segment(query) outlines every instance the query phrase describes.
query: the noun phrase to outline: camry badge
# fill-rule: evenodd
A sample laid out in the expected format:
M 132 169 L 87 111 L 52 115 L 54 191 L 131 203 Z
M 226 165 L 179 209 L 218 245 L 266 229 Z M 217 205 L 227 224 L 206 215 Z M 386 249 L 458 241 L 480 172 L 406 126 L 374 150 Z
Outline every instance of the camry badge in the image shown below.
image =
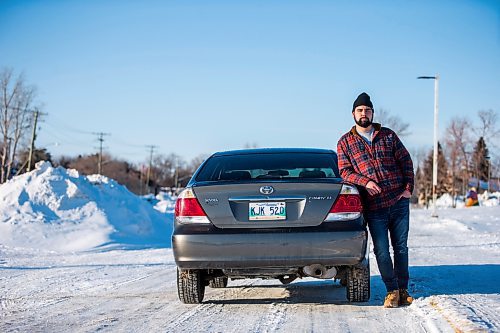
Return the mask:
M 219 202 L 217 198 L 206 198 L 205 201 L 205 203 L 211 206 L 218 205 Z
M 271 186 L 264 186 L 260 187 L 260 193 L 265 195 L 272 194 L 274 192 L 274 188 Z

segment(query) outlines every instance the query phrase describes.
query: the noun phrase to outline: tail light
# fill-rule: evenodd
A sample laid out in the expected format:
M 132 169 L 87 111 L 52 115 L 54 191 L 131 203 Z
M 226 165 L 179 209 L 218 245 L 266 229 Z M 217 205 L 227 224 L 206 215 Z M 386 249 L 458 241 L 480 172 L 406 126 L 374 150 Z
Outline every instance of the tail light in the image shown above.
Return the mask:
M 343 184 L 342 188 L 339 195 L 334 203 L 331 208 L 329 213 L 324 221 L 342 221 L 356 219 L 361 216 L 362 208 L 361 198 L 358 190 L 354 186 Z
M 182 191 L 177 199 L 175 206 L 175 217 L 179 223 L 211 223 L 191 188 L 188 188 Z

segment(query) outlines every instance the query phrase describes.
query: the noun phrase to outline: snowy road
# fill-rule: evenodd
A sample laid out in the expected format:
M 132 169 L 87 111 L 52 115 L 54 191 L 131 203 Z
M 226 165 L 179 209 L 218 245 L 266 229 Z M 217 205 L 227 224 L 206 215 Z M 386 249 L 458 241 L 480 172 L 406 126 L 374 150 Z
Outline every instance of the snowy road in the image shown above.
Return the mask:
M 226 289 L 207 289 L 204 303 L 200 305 L 185 305 L 178 302 L 175 281 L 175 265 L 170 249 L 120 250 L 66 254 L 0 246 L 0 332 L 84 332 L 107 331 L 148 332 L 417 332 L 500 331 L 500 290 L 496 281 L 500 275 L 500 206 L 473 210 L 447 210 L 439 220 L 429 220 L 427 211 L 413 211 L 410 244 L 412 291 L 418 299 L 411 307 L 385 310 L 381 306 L 385 292 L 374 260 L 372 260 L 372 297 L 369 303 L 348 304 L 345 300 L 345 289 L 337 283 L 313 279 L 298 280 L 285 287 L 275 280 L 243 280 L 231 281 Z
M 241 332 L 292 331 L 382 331 L 389 323 L 397 332 L 412 326 L 418 327 L 421 320 L 411 309 L 399 309 L 387 312 L 379 306 L 383 293 L 377 292 L 371 303 L 351 305 L 345 301 L 345 289 L 331 281 L 303 280 L 284 287 L 279 281 L 247 280 L 232 281 L 227 289 L 207 289 L 206 302 L 201 305 L 183 305 L 177 299 L 175 280 L 175 267 L 170 250 L 144 250 L 140 251 L 114 251 L 106 253 L 84 254 L 69 257 L 59 256 L 42 258 L 46 265 L 12 267 L 2 270 L 2 287 L 7 287 L 7 297 L 2 297 L 2 322 L 1 331 L 49 331 L 58 332 L 97 331 L 105 328 L 122 331 L 203 331 L 218 332 L 222 331 Z

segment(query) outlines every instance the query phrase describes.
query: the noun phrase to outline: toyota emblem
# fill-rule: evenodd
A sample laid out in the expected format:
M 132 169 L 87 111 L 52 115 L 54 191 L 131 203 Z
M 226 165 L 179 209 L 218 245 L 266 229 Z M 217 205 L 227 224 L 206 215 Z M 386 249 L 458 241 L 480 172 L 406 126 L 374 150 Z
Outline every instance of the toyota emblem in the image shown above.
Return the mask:
M 260 187 L 260 193 L 266 195 L 272 194 L 274 192 L 274 188 L 271 186 L 264 186 Z

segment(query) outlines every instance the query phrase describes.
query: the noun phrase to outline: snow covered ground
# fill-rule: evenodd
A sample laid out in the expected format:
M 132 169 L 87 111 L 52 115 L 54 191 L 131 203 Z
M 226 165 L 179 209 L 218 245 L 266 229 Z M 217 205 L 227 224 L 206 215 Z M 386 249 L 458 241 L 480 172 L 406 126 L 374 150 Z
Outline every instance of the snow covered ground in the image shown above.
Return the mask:
M 67 170 L 41 165 L 38 169 L 0 186 L 0 332 L 93 332 L 97 331 L 156 332 L 477 332 L 500 332 L 500 206 L 447 209 L 438 210 L 439 218 L 431 218 L 429 210 L 414 209 L 411 213 L 410 248 L 411 291 L 418 299 L 407 308 L 385 309 L 381 306 L 385 293 L 373 255 L 371 255 L 372 295 L 370 302 L 350 304 L 345 299 L 345 289 L 332 280 L 301 279 L 286 286 L 275 280 L 232 280 L 226 289 L 207 289 L 204 304 L 186 305 L 178 302 L 176 287 L 176 268 L 170 247 L 171 213 L 159 213 L 149 202 L 138 198 L 116 183 L 103 177 L 84 177 Z M 85 232 L 94 235 L 85 239 Z

